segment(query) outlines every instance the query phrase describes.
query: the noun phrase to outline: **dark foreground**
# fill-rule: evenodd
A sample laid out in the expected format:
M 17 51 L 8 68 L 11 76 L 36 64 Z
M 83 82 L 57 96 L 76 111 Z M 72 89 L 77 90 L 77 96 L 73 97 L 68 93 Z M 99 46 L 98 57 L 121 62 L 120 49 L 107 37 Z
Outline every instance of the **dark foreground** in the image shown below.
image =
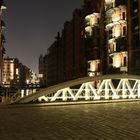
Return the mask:
M 11 106 L 6 106 L 0 105 L 0 140 L 140 140 L 140 102 L 139 101 L 135 102 L 113 103 L 77 105 L 61 106 L 48 106 L 50 107 L 45 106 L 41 107 L 42 106 L 33 106 L 35 105 L 30 106 L 26 105 L 26 106 L 17 105 Z

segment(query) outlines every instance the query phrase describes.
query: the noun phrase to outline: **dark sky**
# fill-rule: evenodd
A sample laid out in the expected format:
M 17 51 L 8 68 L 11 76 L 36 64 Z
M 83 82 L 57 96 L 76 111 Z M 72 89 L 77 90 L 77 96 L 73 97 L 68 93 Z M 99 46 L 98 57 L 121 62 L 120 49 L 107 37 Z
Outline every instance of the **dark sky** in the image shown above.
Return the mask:
M 80 8 L 82 4 L 83 0 L 5 0 L 5 2 L 7 6 L 7 10 L 5 11 L 4 12 L 3 17 L 5 21 L 7 27 L 5 32 L 5 36 L 7 41 L 5 45 L 6 51 L 6 55 L 4 56 L 14 57 L 18 58 L 23 64 L 28 66 L 30 68 L 36 72 L 38 72 L 38 60 L 39 56 L 42 52 L 44 55 L 47 51 L 47 48 L 52 44 L 57 33 L 57 32 L 62 30 L 63 29 L 63 25 L 66 20 L 70 20 L 72 17 L 72 13 L 75 8 Z

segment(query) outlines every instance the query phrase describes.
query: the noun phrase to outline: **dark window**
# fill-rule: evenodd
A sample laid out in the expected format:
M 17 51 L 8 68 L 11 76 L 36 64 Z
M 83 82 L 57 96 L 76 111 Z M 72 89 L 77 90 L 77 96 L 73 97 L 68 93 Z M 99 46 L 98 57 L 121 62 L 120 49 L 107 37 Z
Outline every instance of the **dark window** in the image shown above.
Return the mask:
M 97 70 L 99 73 L 100 69 L 100 64 L 98 62 L 98 66 Z
M 139 34 L 137 34 L 133 36 L 132 39 L 132 48 L 135 48 L 133 49 L 138 48 L 140 47 L 140 45 Z
M 109 64 L 113 64 L 113 60 L 110 56 L 109 59 Z
M 138 17 L 132 20 L 132 32 L 138 31 L 139 29 L 139 22 Z
M 125 20 L 125 12 L 123 12 L 122 17 L 123 15 L 123 20 Z
M 87 63 L 87 68 L 90 69 L 90 63 Z
M 112 29 L 110 29 L 109 32 L 109 34 L 112 34 Z
M 134 52 L 132 55 L 132 67 L 140 67 L 140 51 L 136 51 L 138 52 Z
M 119 0 L 115 1 L 115 3 L 116 6 L 122 5 L 125 5 L 126 4 L 126 0 Z
M 97 22 L 99 25 L 99 18 L 97 18 Z
M 125 56 L 123 59 L 125 60 L 123 60 L 124 62 L 124 66 L 128 65 L 127 64 L 127 60 Z
M 138 1 L 136 0 L 131 0 L 131 14 L 132 16 L 136 16 L 138 13 Z
M 111 28 L 108 32 L 108 38 L 111 39 L 112 37 L 112 30 Z
M 124 37 L 127 33 L 127 30 L 125 26 L 123 28 L 123 35 Z

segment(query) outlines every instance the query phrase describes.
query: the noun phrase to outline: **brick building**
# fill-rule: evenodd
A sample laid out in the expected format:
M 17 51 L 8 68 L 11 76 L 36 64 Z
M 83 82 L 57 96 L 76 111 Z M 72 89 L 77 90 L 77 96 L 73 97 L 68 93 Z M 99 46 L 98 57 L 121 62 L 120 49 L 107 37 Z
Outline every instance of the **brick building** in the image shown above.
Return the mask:
M 26 88 L 26 85 L 30 83 L 34 84 L 35 82 L 33 78 L 34 78 L 34 74 L 31 69 L 24 65 L 16 58 L 12 58 L 6 57 L 8 58 L 4 58 L 3 63 L 3 69 L 2 73 L 3 75 L 2 82 L 4 87 L 12 88 L 16 88 L 18 89 L 22 88 Z
M 85 16 L 86 25 L 85 26 L 86 35 L 85 39 L 86 43 L 86 48 L 88 48 L 88 52 L 87 59 L 89 66 L 89 75 L 93 76 L 98 74 L 119 73 L 123 73 L 140 74 L 140 60 L 138 56 L 139 56 L 140 50 L 140 18 L 140 0 L 103 0 L 97 1 L 89 0 L 85 0 L 85 2 L 86 6 L 90 5 L 89 8 L 93 10 L 88 10 L 88 15 Z
M 2 16 L 3 12 L 6 8 L 6 7 L 3 0 L 0 0 L 0 85 L 2 82 L 2 76 L 3 62 L 3 56 L 5 52 L 4 44 L 5 42 L 5 38 L 3 34 L 3 30 L 5 27 L 4 21 L 2 20 Z
M 47 82 L 46 83 L 47 86 L 53 85 L 58 83 L 66 81 L 85 76 L 86 74 L 86 63 L 85 54 L 84 35 L 84 19 L 82 16 L 82 11 L 78 9 L 77 9 L 73 12 L 73 16 L 71 21 L 66 21 L 64 24 L 64 28 L 62 31 L 61 36 L 59 32 L 54 43 L 49 47 L 48 52 L 43 58 L 44 59 L 39 59 L 39 63 L 40 67 L 39 66 L 39 71 L 41 71 L 41 69 L 46 69 L 46 74 L 44 72 L 43 75 L 46 75 L 44 78 Z M 41 68 L 45 66 L 41 63 L 43 63 L 46 62 L 46 64 L 45 68 Z
M 49 63 L 48 67 L 46 68 L 48 71 L 46 75 L 47 86 L 77 78 L 87 76 L 94 76 L 104 74 L 110 74 L 121 73 L 140 74 L 140 12 L 140 0 L 84 0 L 84 3 L 81 9 L 77 9 L 73 12 L 73 16 L 71 21 L 65 22 L 63 30 L 61 36 L 58 37 L 53 45 L 53 49 L 49 48 L 47 63 Z M 50 82 L 48 81 L 53 80 Z

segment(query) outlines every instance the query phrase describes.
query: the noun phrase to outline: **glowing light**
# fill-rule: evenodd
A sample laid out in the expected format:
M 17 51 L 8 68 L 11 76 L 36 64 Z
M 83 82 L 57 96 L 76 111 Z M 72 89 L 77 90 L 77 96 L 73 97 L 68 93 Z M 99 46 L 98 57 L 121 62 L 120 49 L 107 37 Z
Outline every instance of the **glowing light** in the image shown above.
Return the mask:
M 120 20 L 126 20 L 126 7 L 124 6 L 121 6 L 114 8 L 112 14 L 112 21 L 115 22 L 119 21 Z
M 107 4 L 110 4 L 115 2 L 115 0 L 105 0 L 106 5 Z
M 90 71 L 97 71 L 98 69 L 99 64 L 98 66 L 99 62 L 100 64 L 100 60 L 91 60 L 93 61 L 89 61 L 90 66 L 89 70 L 90 68 Z
M 122 95 L 122 98 L 125 99 L 127 98 L 127 95 Z
M 114 53 L 112 54 L 113 56 L 112 55 L 113 59 L 112 57 L 113 61 L 113 67 L 118 68 L 122 67 L 122 69 L 126 69 L 127 70 L 126 68 L 128 64 L 128 53 L 126 52 L 123 52 L 119 53 Z
M 19 75 L 19 70 L 20 69 L 16 68 L 16 75 Z
M 105 95 L 105 99 L 108 100 L 109 98 L 109 96 L 107 95 Z
M 2 5 L 1 8 L 3 10 L 7 9 L 8 8 L 4 5 Z
M 39 78 L 43 78 L 43 74 L 39 74 Z
M 42 102 L 40 101 L 46 101 L 47 103 L 48 99 L 46 96 L 42 96 L 38 98 L 38 101 Z
M 119 21 L 121 18 L 119 11 L 117 14 L 115 12 L 112 16 L 112 21 L 115 22 Z
M 113 41 L 109 41 L 108 48 L 108 52 L 111 53 L 116 52 L 116 42 L 114 42 L 114 39 Z
M 89 65 L 89 76 L 92 77 L 96 75 L 97 75 L 98 71 L 99 73 L 99 68 L 100 60 L 91 60 L 93 61 L 88 61 Z
M 88 34 L 90 37 L 92 34 L 92 27 L 97 26 L 98 25 L 99 17 L 99 13 L 94 13 L 89 15 L 88 14 L 85 18 L 86 24 L 85 30 Z
M 99 14 L 100 13 L 94 13 L 92 14 L 91 14 L 85 17 L 85 21 L 88 23 L 86 24 L 92 27 L 98 24 Z
M 102 80 L 98 88 L 95 86 L 93 81 L 91 82 L 83 83 L 80 87 L 79 89 L 70 89 L 69 87 L 62 89 L 58 90 L 56 93 L 52 94 L 53 93 L 43 96 L 41 95 L 40 99 L 39 97 L 38 100 L 40 101 L 44 100 L 45 101 L 55 101 L 58 99 L 63 101 L 67 101 L 67 99 L 70 99 L 74 101 L 82 98 L 86 100 L 92 99 L 93 100 L 108 99 L 131 98 L 133 99 L 137 97 L 140 97 L 140 80 L 135 80 L 135 82 L 133 86 L 133 88 L 131 84 L 130 79 L 122 78 L 118 84 L 114 86 L 114 84 L 112 81 L 112 79 L 106 79 Z M 27 96 L 28 95 L 24 93 L 24 89 L 21 93 L 21 97 Z M 134 79 L 133 80 L 134 82 Z
M 21 98 L 25 97 L 24 96 L 24 90 L 21 90 Z
M 27 89 L 26 92 L 26 96 L 30 95 L 29 94 L 29 89 Z
M 26 83 L 29 84 L 29 80 L 27 78 Z
M 135 99 L 136 97 L 136 95 L 131 95 L 129 96 L 130 100 L 131 98 Z
M 121 65 L 121 55 L 120 54 L 116 54 L 115 56 L 114 54 L 113 61 L 113 67 L 119 68 Z
M 92 33 L 92 28 L 89 26 L 88 25 L 85 29 L 85 30 L 91 37 Z
M 94 100 L 100 100 L 100 96 L 96 96 L 95 95 Z
M 119 24 L 118 24 L 114 26 L 113 29 L 113 36 L 117 38 L 118 37 L 121 35 L 121 28 Z
M 121 98 L 117 95 L 113 95 L 112 99 L 119 99 Z
M 140 82 L 138 85 L 138 98 L 140 98 Z

